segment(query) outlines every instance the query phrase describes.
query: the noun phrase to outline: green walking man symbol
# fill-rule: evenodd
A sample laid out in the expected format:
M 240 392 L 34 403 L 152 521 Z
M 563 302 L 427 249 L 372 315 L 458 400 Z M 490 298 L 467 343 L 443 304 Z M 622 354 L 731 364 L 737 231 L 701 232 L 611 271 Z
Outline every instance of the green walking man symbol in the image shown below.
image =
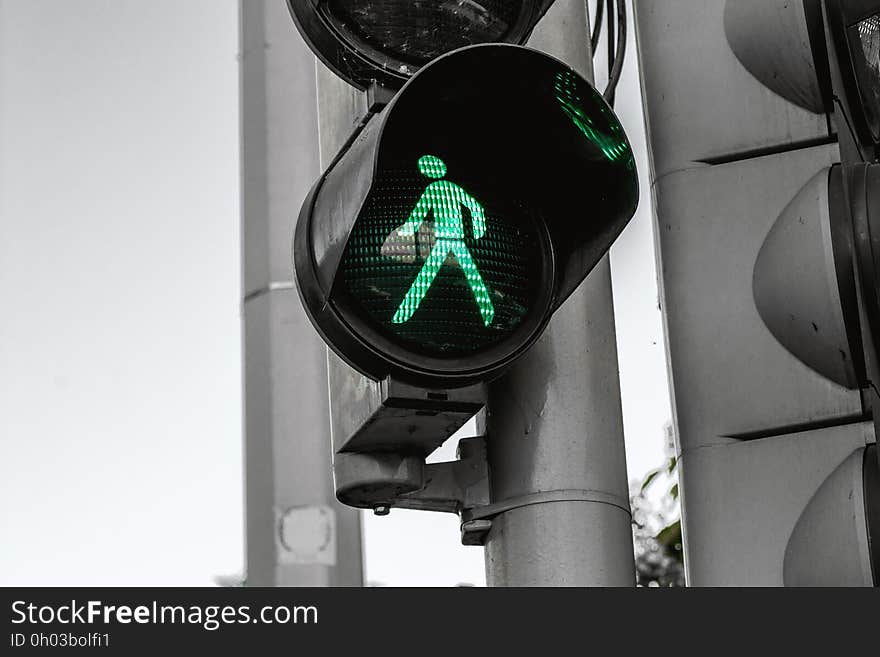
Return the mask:
M 465 206 L 470 210 L 474 239 L 481 239 L 487 230 L 483 207 L 469 194 L 454 183 L 441 179 L 447 172 L 446 164 L 439 158 L 431 155 L 424 155 L 418 161 L 419 170 L 423 175 L 436 180 L 428 185 L 403 226 L 398 229 L 397 234 L 405 237 L 414 235 L 430 210 L 433 214 L 435 243 L 431 251 L 392 319 L 393 323 L 401 324 L 409 320 L 418 308 L 450 254 L 454 255 L 472 291 L 484 323 L 488 327 L 493 320 L 495 312 L 489 293 L 464 240 L 465 235 L 461 207 Z

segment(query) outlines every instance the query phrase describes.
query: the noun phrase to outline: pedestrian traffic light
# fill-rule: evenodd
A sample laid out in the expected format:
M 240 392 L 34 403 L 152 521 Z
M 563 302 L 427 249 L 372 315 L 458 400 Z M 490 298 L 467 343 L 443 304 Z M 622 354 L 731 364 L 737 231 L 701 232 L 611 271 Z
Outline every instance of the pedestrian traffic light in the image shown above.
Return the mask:
M 307 43 L 328 68 L 354 86 L 364 89 L 374 81 L 391 88 L 398 88 L 421 67 L 440 55 L 465 46 L 491 42 L 522 44 L 554 0 L 459 0 L 443 1 L 435 0 L 415 2 L 411 0 L 287 0 L 294 21 Z
M 554 58 L 520 46 L 495 44 L 466 47 L 445 55 L 424 66 L 379 113 L 365 121 L 319 179 L 302 207 L 295 232 L 294 257 L 298 289 L 312 322 L 328 344 L 355 369 L 378 381 L 387 377 L 430 388 L 448 388 L 472 384 L 498 375 L 535 342 L 553 313 L 598 262 L 635 212 L 638 190 L 633 154 L 619 121 L 597 91 L 577 73 Z

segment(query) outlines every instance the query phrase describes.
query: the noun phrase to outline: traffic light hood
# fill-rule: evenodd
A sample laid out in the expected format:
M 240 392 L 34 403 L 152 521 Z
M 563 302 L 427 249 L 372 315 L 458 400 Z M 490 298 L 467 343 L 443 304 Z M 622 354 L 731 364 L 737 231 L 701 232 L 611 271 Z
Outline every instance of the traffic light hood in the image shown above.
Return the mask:
M 820 171 L 806 183 L 778 217 L 766 238 L 756 258 L 753 273 L 753 294 L 756 308 L 764 323 L 779 342 L 802 362 L 832 381 L 852 389 L 863 387 L 865 378 L 855 285 L 854 249 L 840 165 Z
M 851 389 L 877 387 L 876 345 L 880 334 L 880 253 L 877 246 L 880 229 L 880 164 L 836 165 L 820 171 L 809 180 L 780 214 L 764 241 L 755 261 L 753 273 L 753 294 L 756 308 L 765 325 L 781 344 L 801 361 L 831 381 Z
M 461 47 L 483 43 L 523 44 L 554 0 L 484 0 L 480 3 L 462 2 L 413 2 L 409 0 L 288 0 L 288 6 L 297 28 L 312 50 L 331 70 L 354 86 L 365 89 L 375 80 L 391 88 L 399 88 L 422 66 L 438 56 Z
M 784 555 L 783 582 L 785 586 L 880 586 L 880 488 L 876 444 L 855 451 L 834 469 L 814 494 L 798 519 L 789 538 Z
M 876 161 L 880 142 L 880 0 L 802 0 L 798 3 L 787 0 L 727 0 L 724 13 L 725 35 L 734 55 L 757 80 L 784 98 L 816 114 L 838 112 L 837 133 L 850 133 L 862 158 L 868 161 Z
M 546 54 L 518 46 L 493 44 L 464 48 L 437 59 L 412 78 L 379 115 L 373 117 L 337 157 L 310 193 L 299 218 L 294 251 L 299 288 L 315 325 L 331 346 L 355 367 L 376 379 L 393 372 L 411 380 L 462 385 L 496 374 L 533 344 L 551 315 L 600 260 L 634 214 L 639 196 L 633 153 L 619 121 L 597 91 L 572 69 Z

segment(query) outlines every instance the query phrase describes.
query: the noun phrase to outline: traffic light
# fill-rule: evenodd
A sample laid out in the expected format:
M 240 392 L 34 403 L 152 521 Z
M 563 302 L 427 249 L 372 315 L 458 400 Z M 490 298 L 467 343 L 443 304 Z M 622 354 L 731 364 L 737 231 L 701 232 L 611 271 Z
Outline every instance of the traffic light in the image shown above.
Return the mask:
M 638 191 L 633 154 L 619 121 L 597 91 L 575 71 L 550 56 L 522 46 L 553 0 L 505 2 L 437 2 L 289 0 L 291 14 L 306 43 L 332 72 L 366 95 L 366 112 L 306 198 L 296 224 L 293 247 L 295 278 L 304 309 L 321 337 L 342 360 L 328 359 L 333 463 L 337 499 L 347 504 L 383 512 L 392 506 L 457 511 L 460 498 L 478 499 L 487 479 L 483 442 L 460 442 L 461 458 L 453 463 L 425 465 L 425 458 L 487 404 L 486 382 L 500 375 L 535 343 L 555 311 L 598 262 L 635 212 Z
M 878 294 L 874 251 L 880 220 L 880 175 L 875 164 L 880 133 L 878 118 L 880 95 L 880 3 L 876 0 L 805 0 L 802 12 L 783 9 L 799 32 L 789 29 L 788 34 L 810 36 L 800 39 L 800 51 L 790 42 L 786 54 L 794 61 L 812 60 L 812 66 L 787 66 L 777 71 L 774 57 L 779 53 L 779 42 L 770 35 L 756 41 L 749 36 L 751 25 L 767 8 L 752 2 L 727 3 L 725 16 L 732 49 L 746 68 L 767 87 L 814 112 L 832 111 L 836 126 L 841 163 L 824 169 L 807 182 L 780 215 L 762 246 L 754 267 L 754 297 L 759 314 L 776 338 L 799 359 L 829 379 L 847 388 L 869 390 L 880 374 L 872 357 L 880 332 Z
M 318 180 L 302 207 L 295 232 L 294 257 L 298 289 L 311 320 L 328 345 L 354 368 L 376 381 L 390 377 L 420 387 L 447 389 L 479 383 L 498 375 L 535 342 L 553 313 L 598 262 L 635 212 L 638 194 L 633 154 L 619 121 L 597 91 L 573 70 L 547 55 L 518 46 L 494 44 L 465 47 L 437 59 L 419 71 L 380 112 L 365 122 Z
M 523 44 L 536 24 L 554 0 L 491 0 L 478 3 L 458 0 L 453 2 L 397 0 L 287 0 L 294 21 L 307 43 L 328 68 L 354 86 L 364 90 L 374 82 L 389 88 L 398 89 L 421 67 L 443 54 L 465 46 L 493 42 Z
M 878 418 L 876 344 L 880 332 L 876 259 L 878 230 L 877 101 L 880 76 L 878 0 L 710 0 L 697 8 L 683 0 L 636 3 L 652 159 L 669 349 L 681 467 L 685 553 L 690 584 L 743 584 L 876 583 L 880 531 L 875 443 Z
M 783 75 L 769 73 L 779 49 L 772 39 L 757 40 L 761 47 L 746 46 L 747 34 L 737 28 L 746 13 L 757 11 L 748 3 L 727 3 L 725 16 L 734 54 L 765 85 L 813 112 L 829 111 L 836 125 L 841 163 L 821 170 L 810 179 L 787 205 L 768 234 L 754 263 L 753 290 L 756 307 L 767 328 L 794 356 L 826 378 L 846 388 L 861 390 L 875 427 L 880 426 L 880 407 L 876 391 L 880 378 L 876 354 L 880 329 L 880 281 L 877 277 L 876 242 L 880 235 L 880 167 L 876 163 L 880 138 L 880 7 L 878 0 L 804 0 L 802 24 L 799 12 L 788 11 L 802 38 L 800 51 L 793 47 L 787 54 L 795 58 L 811 57 L 813 66 L 787 67 Z M 828 476 L 802 511 L 787 543 L 782 579 L 786 585 L 877 585 L 880 580 L 880 479 L 878 475 L 876 445 L 857 449 Z

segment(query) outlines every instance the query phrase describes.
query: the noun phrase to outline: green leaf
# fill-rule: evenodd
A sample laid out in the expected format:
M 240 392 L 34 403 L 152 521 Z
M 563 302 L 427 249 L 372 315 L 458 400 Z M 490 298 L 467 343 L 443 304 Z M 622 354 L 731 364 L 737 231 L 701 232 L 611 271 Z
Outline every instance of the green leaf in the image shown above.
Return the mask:
M 640 488 L 640 493 L 642 493 L 649 487 L 656 477 L 660 474 L 660 470 L 654 470 L 647 475 L 642 484 Z
M 677 457 L 674 456 L 670 457 L 669 462 L 667 466 L 667 471 L 670 475 L 674 471 L 677 465 Z
M 681 521 L 677 520 L 661 530 L 658 533 L 655 538 L 661 545 L 668 549 L 682 542 L 681 525 Z
M 675 500 L 677 500 L 679 496 L 679 487 L 678 482 L 671 487 L 670 492 L 671 497 Z

